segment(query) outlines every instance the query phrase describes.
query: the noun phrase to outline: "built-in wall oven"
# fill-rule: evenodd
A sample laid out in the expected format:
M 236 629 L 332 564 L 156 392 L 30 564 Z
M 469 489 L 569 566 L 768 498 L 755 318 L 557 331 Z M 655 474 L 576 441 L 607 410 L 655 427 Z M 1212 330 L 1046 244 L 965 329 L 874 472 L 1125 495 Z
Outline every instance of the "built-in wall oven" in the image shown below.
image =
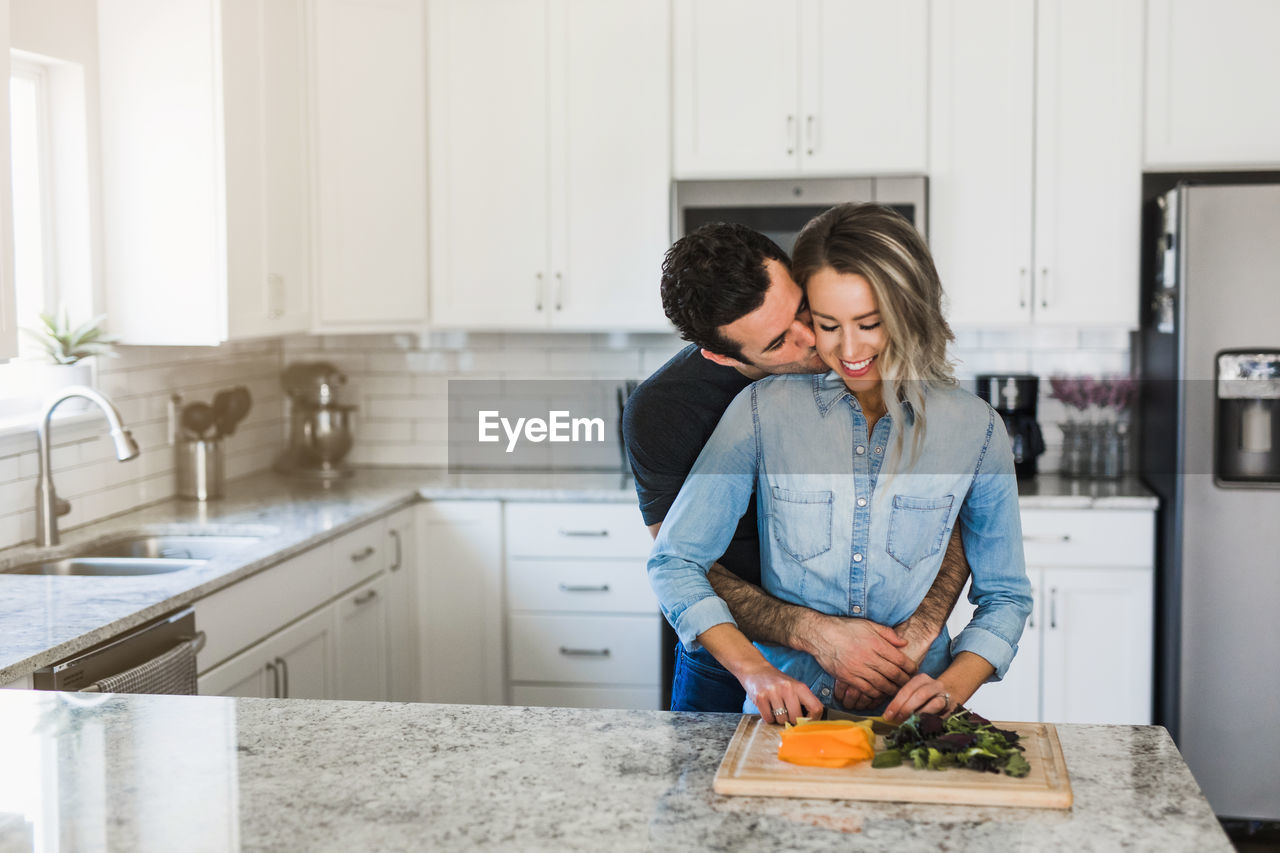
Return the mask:
M 894 209 L 910 220 L 927 240 L 927 179 L 922 176 L 909 177 L 817 178 L 790 180 L 743 180 L 677 181 L 673 197 L 673 233 L 682 236 L 709 222 L 731 222 L 746 225 L 768 236 L 789 254 L 799 232 L 810 219 L 833 206 L 848 202 L 875 202 Z

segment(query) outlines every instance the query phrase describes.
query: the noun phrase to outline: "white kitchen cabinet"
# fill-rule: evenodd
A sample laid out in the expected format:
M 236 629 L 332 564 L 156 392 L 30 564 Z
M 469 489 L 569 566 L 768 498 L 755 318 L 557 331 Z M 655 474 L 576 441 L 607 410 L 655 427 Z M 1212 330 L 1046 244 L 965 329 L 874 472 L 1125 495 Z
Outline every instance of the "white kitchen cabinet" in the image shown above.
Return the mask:
M 201 695 L 318 699 L 341 698 L 334 690 L 336 641 L 335 606 L 330 605 L 284 628 L 240 654 L 199 676 L 197 689 Z
M 996 326 L 1028 323 L 1136 327 L 1141 204 L 1142 6 L 1140 0 L 1068 2 L 1064 0 L 965 0 L 932 0 L 930 30 L 932 80 L 930 166 L 930 239 L 946 296 L 948 318 L 954 325 Z
M 502 557 L 502 503 L 495 501 L 427 501 L 416 507 L 416 540 L 421 557 L 416 561 L 420 664 L 420 699 L 428 702 L 502 705 L 505 701 L 505 638 L 503 620 Z
M 11 172 L 8 168 L 0 169 L 0 362 L 16 356 L 18 349 L 18 326 L 14 272 L 13 241 L 13 224 Z M 0 0 L 0 72 L 5 80 L 9 80 L 10 55 L 9 0 Z M 0 93 L 0 164 L 10 163 L 9 89 L 6 85 Z
M 388 699 L 388 583 L 386 574 L 380 574 L 371 581 L 347 593 L 334 605 L 336 621 L 336 695 L 342 699 L 379 701 Z
M 1275 81 L 1280 78 L 1280 53 L 1276 49 L 1276 34 L 1280 32 L 1280 4 L 1265 0 L 1148 0 L 1146 36 L 1145 166 L 1149 170 L 1274 169 L 1280 166 L 1280 106 L 1276 104 Z
M 928 0 L 882 3 L 871 0 L 676 0 L 674 27 L 675 109 L 675 171 L 678 178 L 786 177 L 798 174 L 825 175 L 923 173 L 927 166 L 928 64 Z
M 386 623 L 388 671 L 388 697 L 394 701 L 417 701 L 419 697 L 419 634 L 417 622 L 418 608 L 416 527 L 414 508 L 408 508 L 389 516 L 385 521 L 388 577 Z
M 982 686 L 967 705 L 992 720 L 1149 725 L 1152 717 L 1154 620 L 1154 518 L 1152 510 L 1089 510 L 1026 510 L 1022 512 L 1028 575 L 1033 588 L 1034 608 L 1019 642 L 1019 650 L 1003 681 Z M 968 584 L 947 624 L 954 639 L 972 617 Z
M 99 0 L 98 14 L 106 300 L 112 331 L 132 345 L 214 345 L 224 341 L 304 331 L 310 324 L 309 217 L 304 0 Z
M 422 0 L 310 0 L 311 19 L 314 129 L 311 139 L 314 152 L 316 303 L 315 331 L 347 331 L 421 328 L 428 320 L 427 266 L 426 33 Z
M 505 507 L 507 634 L 511 701 L 521 703 L 573 706 L 657 709 L 660 705 L 662 616 L 646 578 L 645 564 L 652 542 L 631 504 L 511 503 Z
M 666 330 L 655 279 L 669 241 L 670 122 L 668 10 L 665 4 L 579 0 L 433 0 L 429 6 L 432 325 L 473 329 L 615 329 Z

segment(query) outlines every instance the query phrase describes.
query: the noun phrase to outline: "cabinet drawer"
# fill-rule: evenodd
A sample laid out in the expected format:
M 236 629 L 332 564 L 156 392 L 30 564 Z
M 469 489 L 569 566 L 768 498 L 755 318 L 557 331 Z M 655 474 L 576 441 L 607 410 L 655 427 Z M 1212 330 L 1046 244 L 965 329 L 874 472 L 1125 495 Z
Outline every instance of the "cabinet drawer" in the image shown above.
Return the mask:
M 387 562 L 384 531 L 385 525 L 384 520 L 378 520 L 351 531 L 335 539 L 330 546 L 334 578 L 333 594 L 337 594 L 361 583 L 384 569 Z
M 661 710 L 660 687 L 595 687 L 528 685 L 514 685 L 511 689 L 511 704 L 519 706 L 612 709 Z
M 1120 566 L 1147 567 L 1153 564 L 1154 542 L 1154 514 L 1151 510 L 1024 510 L 1021 514 L 1027 566 Z
M 510 556 L 527 557 L 626 557 L 646 559 L 652 548 L 652 539 L 635 504 L 549 503 L 509 503 L 506 508 L 505 524 L 507 551 Z
M 579 561 L 524 559 L 513 559 L 508 562 L 507 581 L 507 605 L 514 610 L 612 612 L 659 613 L 658 604 L 649 584 L 644 562 L 636 560 L 583 560 Z
M 509 617 L 510 663 L 511 680 L 518 681 L 636 684 L 655 685 L 660 679 L 660 617 L 551 615 L 515 613 Z

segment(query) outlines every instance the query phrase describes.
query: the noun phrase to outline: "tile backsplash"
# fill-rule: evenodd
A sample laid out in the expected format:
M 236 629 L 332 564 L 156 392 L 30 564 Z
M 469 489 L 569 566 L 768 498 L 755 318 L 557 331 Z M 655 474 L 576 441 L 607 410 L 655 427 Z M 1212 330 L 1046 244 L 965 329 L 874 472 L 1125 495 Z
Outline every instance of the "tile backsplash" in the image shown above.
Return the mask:
M 270 466 L 280 449 L 283 421 L 280 383 L 281 345 L 278 339 L 225 345 L 217 348 L 189 347 L 119 347 L 119 358 L 100 359 L 96 386 L 112 400 L 139 445 L 140 455 L 124 463 L 116 460 L 104 421 L 95 408 L 88 409 L 86 417 L 54 424 L 51 431 L 53 477 L 59 496 L 71 501 L 71 513 L 58 519 L 60 529 L 65 530 L 174 495 L 174 451 L 169 442 L 169 404 L 172 393 L 181 393 L 185 400 L 210 401 L 217 390 L 234 385 L 247 385 L 254 400 L 249 415 L 226 441 L 226 475 L 232 479 Z M 35 539 L 34 492 L 39 473 L 35 430 L 0 439 L 0 548 Z
M 350 377 L 344 400 L 359 405 L 350 460 L 355 465 L 400 466 L 443 465 L 448 463 L 448 381 L 452 379 L 640 379 L 652 372 L 685 344 L 676 336 L 660 334 L 492 333 L 431 332 L 423 335 L 393 334 L 304 336 L 230 344 L 216 348 L 122 347 L 120 357 L 102 361 L 97 384 L 112 398 L 143 450 L 138 458 L 117 463 L 101 420 L 54 426 L 53 468 L 59 494 L 72 502 L 72 513 L 58 520 L 64 530 L 174 495 L 173 452 L 168 442 L 168 399 L 173 392 L 208 401 L 219 388 L 247 384 L 255 400 L 249 416 L 227 443 L 227 476 L 232 479 L 269 468 L 283 445 L 287 405 L 279 385 L 280 370 L 293 361 L 328 360 Z M 1045 377 L 1054 373 L 1102 375 L 1129 374 L 1132 348 L 1128 331 L 1035 327 L 1004 330 L 961 330 L 952 352 L 962 381 L 986 372 L 1030 372 Z M 34 489 L 38 471 L 35 433 L 0 438 L 0 548 L 32 540 L 34 536 Z M 1049 449 L 1041 461 L 1041 470 L 1056 471 L 1061 434 L 1056 427 L 1065 414 L 1060 404 L 1047 398 L 1047 383 L 1042 383 L 1040 417 Z M 609 423 L 605 438 L 614 445 L 600 458 L 617 459 L 616 424 Z

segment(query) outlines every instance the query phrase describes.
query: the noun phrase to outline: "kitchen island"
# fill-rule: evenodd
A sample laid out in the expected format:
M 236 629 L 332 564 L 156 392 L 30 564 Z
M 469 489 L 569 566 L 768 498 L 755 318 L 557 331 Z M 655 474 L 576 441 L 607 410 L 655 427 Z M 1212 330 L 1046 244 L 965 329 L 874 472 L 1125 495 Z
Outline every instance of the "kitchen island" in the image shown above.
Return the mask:
M 1231 846 L 1165 729 L 1155 727 L 1062 725 L 1058 729 L 1076 799 L 1070 811 L 725 797 L 712 793 L 712 780 L 739 718 L 733 715 L 390 703 L 75 694 L 0 690 L 0 752 L 6 769 L 0 787 L 0 850 L 471 850 L 475 849 L 636 850 L 1073 850 L 1231 851 Z

